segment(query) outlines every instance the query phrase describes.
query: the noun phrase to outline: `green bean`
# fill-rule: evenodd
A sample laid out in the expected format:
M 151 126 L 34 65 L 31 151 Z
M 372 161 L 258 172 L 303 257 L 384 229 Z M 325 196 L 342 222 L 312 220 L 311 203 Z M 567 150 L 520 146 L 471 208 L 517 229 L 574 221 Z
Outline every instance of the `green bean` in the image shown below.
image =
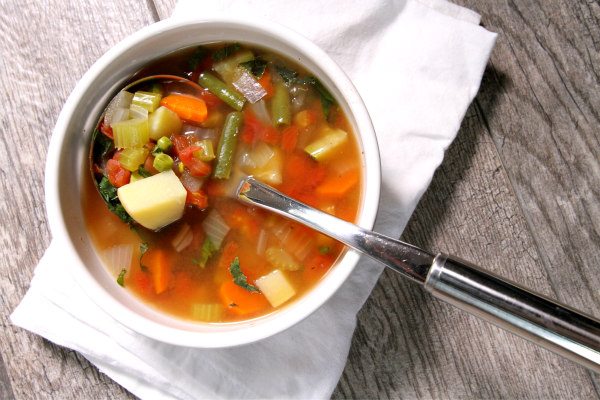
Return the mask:
M 214 177 L 218 179 L 228 179 L 230 175 L 239 131 L 242 123 L 242 114 L 239 112 L 233 111 L 226 116 L 221 136 L 219 141 L 217 155 L 217 160 L 214 172 Z
M 244 96 L 210 73 L 204 72 L 199 75 L 198 83 L 237 111 L 241 111 L 245 101 Z
M 272 99 L 271 108 L 272 119 L 276 125 L 289 125 L 291 121 L 291 111 L 290 98 L 288 89 L 283 82 L 279 82 L 274 85 L 274 94 Z

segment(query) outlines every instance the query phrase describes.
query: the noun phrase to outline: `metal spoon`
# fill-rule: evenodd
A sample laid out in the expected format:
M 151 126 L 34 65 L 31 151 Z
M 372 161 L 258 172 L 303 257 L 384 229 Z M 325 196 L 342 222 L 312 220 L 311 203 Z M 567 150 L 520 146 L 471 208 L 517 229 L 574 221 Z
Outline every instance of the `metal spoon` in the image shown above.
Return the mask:
M 397 272 L 420 284 L 434 296 L 580 364 L 600 374 L 600 321 L 492 274 L 465 261 L 443 254 L 434 255 L 411 245 L 359 227 L 301 203 L 248 176 L 242 180 L 236 193 L 241 201 L 272 211 L 301 223 L 329 236 L 378 261 Z

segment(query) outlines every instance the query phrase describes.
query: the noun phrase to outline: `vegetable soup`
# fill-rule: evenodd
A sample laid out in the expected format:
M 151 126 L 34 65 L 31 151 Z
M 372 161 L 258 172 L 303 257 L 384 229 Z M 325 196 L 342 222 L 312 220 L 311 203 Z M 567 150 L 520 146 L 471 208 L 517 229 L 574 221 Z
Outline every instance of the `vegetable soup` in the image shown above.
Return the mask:
M 170 74 L 169 78 L 150 80 L 123 89 L 110 102 L 94 134 L 91 160 L 94 177 L 86 182 L 83 203 L 87 226 L 96 249 L 115 282 L 162 312 L 188 320 L 211 322 L 227 322 L 253 318 L 272 312 L 306 293 L 329 269 L 344 250 L 343 245 L 317 232 L 279 216 L 238 202 L 233 196 L 241 177 L 250 175 L 305 203 L 346 220 L 353 221 L 357 214 L 361 189 L 361 158 L 356 139 L 341 109 L 324 85 L 301 66 L 271 51 L 235 43 L 222 43 L 185 50 L 167 57 L 145 68 L 133 79 L 156 74 Z M 180 82 L 175 76 L 186 78 L 200 86 Z

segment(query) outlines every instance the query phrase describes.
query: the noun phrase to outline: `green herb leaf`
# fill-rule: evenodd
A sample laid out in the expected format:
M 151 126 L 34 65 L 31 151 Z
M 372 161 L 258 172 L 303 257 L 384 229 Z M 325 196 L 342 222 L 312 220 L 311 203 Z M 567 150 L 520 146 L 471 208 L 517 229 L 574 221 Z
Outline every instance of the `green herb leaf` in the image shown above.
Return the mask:
M 331 249 L 330 248 L 329 246 L 323 246 L 319 247 L 319 253 L 323 255 L 329 254 Z
M 215 61 L 220 61 L 228 57 L 236 52 L 241 49 L 241 45 L 238 43 L 234 43 L 232 44 L 224 47 L 214 52 L 212 56 L 214 62 Z
M 197 259 L 193 259 L 192 262 L 202 268 L 205 268 L 208 261 L 218 250 L 214 245 L 210 239 L 206 237 L 203 243 L 200 251 L 200 255 Z
M 119 274 L 116 281 L 120 286 L 124 287 L 124 278 L 127 271 L 126 269 L 122 269 Z
M 274 67 L 280 76 L 281 76 L 285 83 L 290 84 L 295 82 L 298 76 L 298 72 L 297 72 L 286 67 L 281 65 L 278 65 Z
M 239 259 L 237 256 L 230 265 L 229 270 L 233 277 L 234 283 L 243 288 L 249 291 L 254 292 L 259 292 L 258 288 L 252 285 L 247 283 L 247 278 L 242 272 L 240 268 Z
M 147 242 L 143 242 L 141 243 L 140 244 L 140 251 L 139 264 L 142 271 L 146 271 L 149 269 L 144 265 L 142 263 L 142 259 L 144 255 L 148 250 L 149 249 L 149 245 Z
M 124 208 L 118 199 L 117 194 L 117 188 L 113 186 L 110 182 L 107 177 L 104 176 L 98 185 L 99 192 L 101 196 L 107 205 L 108 209 L 120 218 L 123 222 L 128 223 L 133 223 L 134 221 L 129 215 Z
M 257 57 L 252 60 L 238 64 L 251 72 L 255 76 L 259 78 L 263 75 L 266 69 L 268 62 L 260 57 Z
M 106 158 L 109 152 L 111 152 L 114 148 L 114 144 L 112 140 L 105 135 L 100 132 L 99 129 L 95 129 L 92 136 L 93 146 L 93 154 L 92 159 L 97 162 Z
M 138 169 L 138 174 L 143 177 L 146 178 L 152 176 L 152 175 L 149 171 L 145 169 L 143 165 L 140 165 Z
M 335 98 L 331 94 L 319 80 L 313 77 L 313 86 L 317 91 L 319 93 L 322 106 L 325 117 L 328 118 L 330 109 L 332 105 L 336 104 Z
M 208 53 L 208 49 L 202 46 L 199 46 L 192 55 L 189 60 L 188 63 L 190 70 L 194 71 L 198 66 L 202 60 L 206 57 Z

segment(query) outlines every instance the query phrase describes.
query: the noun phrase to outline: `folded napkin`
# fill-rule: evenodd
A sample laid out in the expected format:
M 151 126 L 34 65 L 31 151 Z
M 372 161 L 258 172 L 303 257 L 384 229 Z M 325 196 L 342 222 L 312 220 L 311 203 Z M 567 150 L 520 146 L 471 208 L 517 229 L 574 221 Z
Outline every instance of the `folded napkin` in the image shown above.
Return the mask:
M 480 27 L 478 14 L 442 0 L 371 1 L 365 2 L 283 1 L 279 0 L 257 1 L 228 0 L 197 3 L 193 0 L 180 0 L 172 18 L 207 17 L 224 14 L 262 17 L 290 27 L 316 42 L 347 72 L 363 98 L 372 117 L 381 150 L 383 176 L 382 195 L 375 230 L 394 237 L 399 236 L 458 129 L 468 106 L 476 93 L 496 36 Z M 137 396 L 150 399 L 249 398 L 324 398 L 331 395 L 344 368 L 358 312 L 378 279 L 383 267 L 363 258 L 346 283 L 324 306 L 299 324 L 271 338 L 236 348 L 211 350 L 177 347 L 146 338 L 122 326 L 95 305 L 69 275 L 65 264 L 77 260 L 65 260 L 60 243 L 55 239 L 37 266 L 29 291 L 11 317 L 13 323 L 82 354 L 102 371 Z

